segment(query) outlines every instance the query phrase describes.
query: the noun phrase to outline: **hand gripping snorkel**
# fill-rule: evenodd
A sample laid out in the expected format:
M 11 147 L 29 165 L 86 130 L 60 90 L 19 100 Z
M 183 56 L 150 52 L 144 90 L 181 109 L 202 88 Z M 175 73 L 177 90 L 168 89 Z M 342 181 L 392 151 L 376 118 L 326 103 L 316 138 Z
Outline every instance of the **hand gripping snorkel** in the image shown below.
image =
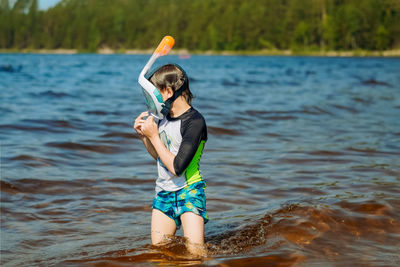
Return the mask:
M 146 100 L 146 104 L 150 114 L 157 119 L 160 120 L 168 114 L 162 114 L 166 111 L 162 112 L 164 107 L 165 106 L 160 92 L 145 76 L 148 72 L 156 60 L 158 58 L 162 56 L 167 55 L 173 46 L 175 42 L 174 38 L 170 36 L 165 36 L 160 43 L 144 67 L 141 72 L 139 76 L 138 81 L 142 88 Z

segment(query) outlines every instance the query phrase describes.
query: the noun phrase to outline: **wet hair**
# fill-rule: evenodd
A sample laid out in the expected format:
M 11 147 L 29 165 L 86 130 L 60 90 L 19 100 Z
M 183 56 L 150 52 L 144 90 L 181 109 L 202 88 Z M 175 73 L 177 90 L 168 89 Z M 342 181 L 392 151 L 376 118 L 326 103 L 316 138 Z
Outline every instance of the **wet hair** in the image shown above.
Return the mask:
M 150 82 L 160 90 L 163 91 L 169 86 L 174 92 L 181 88 L 187 79 L 187 88 L 182 92 L 182 96 L 184 96 L 188 104 L 190 105 L 193 98 L 193 95 L 190 90 L 189 85 L 189 81 L 187 76 L 181 68 L 176 65 L 172 64 L 168 64 L 158 68 L 150 78 Z

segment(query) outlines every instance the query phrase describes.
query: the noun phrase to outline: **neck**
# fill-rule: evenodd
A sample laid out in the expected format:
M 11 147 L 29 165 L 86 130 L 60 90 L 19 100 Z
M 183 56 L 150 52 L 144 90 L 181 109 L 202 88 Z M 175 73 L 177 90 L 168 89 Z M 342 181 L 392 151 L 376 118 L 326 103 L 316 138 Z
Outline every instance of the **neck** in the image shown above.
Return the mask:
M 189 109 L 192 107 L 187 103 L 185 98 L 182 96 L 181 96 L 177 98 L 172 104 L 170 112 L 170 116 L 173 118 L 178 117 L 184 113 Z

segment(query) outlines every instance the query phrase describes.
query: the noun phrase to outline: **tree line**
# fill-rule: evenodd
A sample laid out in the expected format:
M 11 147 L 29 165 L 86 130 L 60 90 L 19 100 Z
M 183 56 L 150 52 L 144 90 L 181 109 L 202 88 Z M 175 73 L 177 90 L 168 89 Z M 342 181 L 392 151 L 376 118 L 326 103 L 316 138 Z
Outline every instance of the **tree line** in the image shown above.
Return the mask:
M 12 7 L 8 0 L 0 0 L 0 49 L 76 49 L 84 51 L 94 51 L 104 46 L 114 49 L 146 49 L 154 47 L 164 35 L 172 35 L 177 39 L 176 47 L 192 50 L 216 50 L 247 51 L 267 49 L 290 50 L 379 50 L 398 49 L 400 45 L 400 0 L 62 0 L 55 6 L 46 10 L 38 10 L 38 0 L 17 0 Z

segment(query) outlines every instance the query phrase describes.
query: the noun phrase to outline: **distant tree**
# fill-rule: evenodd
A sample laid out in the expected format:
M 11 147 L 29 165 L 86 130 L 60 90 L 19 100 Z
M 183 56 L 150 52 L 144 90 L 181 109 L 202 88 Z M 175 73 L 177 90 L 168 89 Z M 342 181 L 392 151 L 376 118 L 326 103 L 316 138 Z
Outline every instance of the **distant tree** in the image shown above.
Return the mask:
M 38 31 L 38 26 L 39 28 L 38 21 L 38 1 L 36 0 L 32 0 L 29 7 L 27 22 L 28 26 L 28 46 L 35 47 L 39 47 L 40 45 L 38 42 L 38 37 L 36 34 Z
M 12 33 L 12 29 L 9 24 L 11 23 L 10 9 L 8 0 L 0 0 L 0 47 L 9 47 L 11 43 L 9 43 L 12 38 L 11 31 Z
M 375 38 L 376 48 L 379 50 L 383 50 L 387 49 L 389 42 L 389 34 L 386 28 L 382 25 L 380 25 L 377 30 L 375 34 Z
M 6 11 L 7 12 L 8 12 L 10 8 L 9 7 L 9 1 L 7 0 L 0 0 L 0 12 Z
M 295 29 L 293 36 L 293 42 L 292 44 L 294 48 L 298 48 L 299 47 L 303 49 L 307 47 L 309 43 L 309 26 L 306 22 L 302 21 L 300 21 L 300 22 Z

